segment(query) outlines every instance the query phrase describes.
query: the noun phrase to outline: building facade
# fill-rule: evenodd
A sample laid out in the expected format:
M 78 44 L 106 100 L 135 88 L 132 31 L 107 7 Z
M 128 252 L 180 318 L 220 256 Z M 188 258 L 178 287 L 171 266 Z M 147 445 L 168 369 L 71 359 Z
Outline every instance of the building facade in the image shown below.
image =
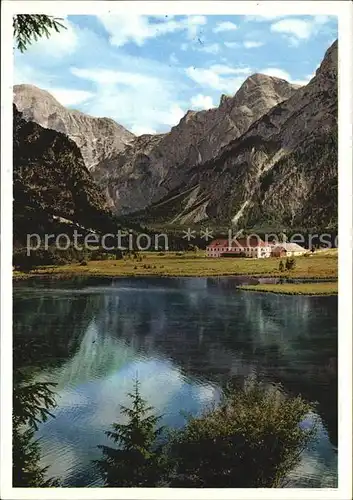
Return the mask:
M 279 244 L 275 245 L 272 246 L 272 253 L 271 251 L 272 256 L 277 257 L 285 257 L 300 256 L 308 252 L 308 250 L 295 243 L 290 243 L 284 242 Z
M 211 242 L 206 248 L 206 256 L 214 258 L 217 257 L 231 257 L 266 258 L 271 256 L 272 245 L 263 241 L 257 237 L 243 237 L 230 241 L 226 239 L 218 239 Z

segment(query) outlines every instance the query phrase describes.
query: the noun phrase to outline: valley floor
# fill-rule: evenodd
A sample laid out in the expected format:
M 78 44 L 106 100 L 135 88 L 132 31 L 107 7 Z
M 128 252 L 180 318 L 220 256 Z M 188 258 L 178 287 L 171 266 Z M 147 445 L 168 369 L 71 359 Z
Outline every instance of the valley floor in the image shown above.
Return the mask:
M 49 276 L 58 278 L 76 276 L 118 277 L 135 276 L 205 277 L 228 276 L 280 277 L 284 278 L 321 279 L 336 281 L 338 274 L 338 258 L 337 253 L 319 253 L 308 256 L 297 257 L 295 270 L 279 272 L 280 259 L 274 258 L 261 259 L 231 258 L 207 258 L 201 253 L 187 252 L 183 253 L 173 252 L 167 252 L 162 254 L 144 252 L 140 254 L 141 260 L 130 258 L 114 260 L 88 261 L 85 265 L 75 263 L 58 266 L 44 266 L 28 273 L 16 271 L 12 274 L 15 280 L 44 276 Z M 319 289 L 315 284 L 306 283 L 306 290 L 312 290 L 312 294 Z M 270 285 L 274 287 L 278 287 L 281 285 Z M 280 288 L 275 288 L 281 293 Z

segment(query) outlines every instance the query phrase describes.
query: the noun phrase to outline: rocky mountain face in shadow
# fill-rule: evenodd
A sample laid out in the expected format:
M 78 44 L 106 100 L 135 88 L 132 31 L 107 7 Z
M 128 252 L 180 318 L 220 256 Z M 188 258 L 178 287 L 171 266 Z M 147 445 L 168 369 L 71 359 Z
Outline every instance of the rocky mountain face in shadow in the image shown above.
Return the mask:
M 100 167 L 102 163 L 125 148 L 136 136 L 110 118 L 98 118 L 87 115 L 79 111 L 65 108 L 49 93 L 32 85 L 14 85 L 14 102 L 18 110 L 22 112 L 25 120 L 33 121 L 45 128 L 52 129 L 65 134 L 76 143 L 80 150 L 88 171 L 93 172 Z
M 46 92 L 29 85 L 14 86 L 14 101 L 23 112 L 23 118 L 67 134 L 79 147 L 86 166 L 103 192 L 107 202 L 114 213 L 145 224 L 173 223 L 179 225 L 206 222 L 214 224 L 223 223 L 246 227 L 335 227 L 337 223 L 337 41 L 326 52 L 324 59 L 315 76 L 306 86 L 298 87 L 280 79 L 260 74 L 256 74 L 248 78 L 233 97 L 222 96 L 218 107 L 199 112 L 189 111 L 169 133 L 136 137 L 111 120 L 90 117 L 78 112 L 67 110 Z
M 198 112 L 189 111 L 169 133 L 154 136 L 146 135 L 139 137 L 129 146 L 115 157 L 106 162 L 104 171 L 99 179 L 117 214 L 124 214 L 145 208 L 170 192 L 172 188 L 188 180 L 190 169 L 212 159 L 226 144 L 246 131 L 252 123 L 274 106 L 293 95 L 297 87 L 283 80 L 265 75 L 256 74 L 248 78 L 233 97 L 222 96 L 218 107 Z
M 338 175 L 337 152 L 337 41 L 327 51 L 325 57 L 314 78 L 305 86 L 300 88 L 288 99 L 273 107 L 250 126 L 246 132 L 226 145 L 219 154 L 207 161 L 189 168 L 184 165 L 168 172 L 163 184 L 171 189 L 161 201 L 152 205 L 142 216 L 148 219 L 188 224 L 209 219 L 216 221 L 232 221 L 235 225 L 251 227 L 270 224 L 291 227 L 328 227 L 337 225 L 337 179 Z M 178 172 L 188 169 L 188 175 L 181 179 Z
M 103 194 L 92 178 L 85 165 L 79 149 L 75 143 L 64 134 L 44 128 L 34 122 L 24 120 L 22 115 L 13 104 L 13 189 L 14 199 L 13 203 L 15 236 L 32 229 L 37 229 L 45 227 L 56 218 L 62 218 L 82 224 L 86 227 L 97 227 L 108 215 L 107 204 Z

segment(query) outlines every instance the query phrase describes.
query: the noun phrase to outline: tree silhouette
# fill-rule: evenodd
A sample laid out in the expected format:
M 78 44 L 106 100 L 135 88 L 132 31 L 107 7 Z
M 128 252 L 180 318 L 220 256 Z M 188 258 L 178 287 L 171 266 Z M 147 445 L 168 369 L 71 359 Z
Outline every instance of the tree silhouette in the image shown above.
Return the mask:
M 47 420 L 49 416 L 53 416 L 49 410 L 55 406 L 55 395 L 51 388 L 56 384 L 44 382 L 33 382 L 29 376 L 24 374 L 21 370 L 15 369 L 13 377 L 13 487 L 54 487 L 60 485 L 57 480 L 44 478 L 48 467 L 40 467 L 39 463 L 40 459 L 40 447 L 38 441 L 34 439 L 35 430 L 38 430 L 38 424 Z
M 67 29 L 64 25 L 60 23 L 62 19 L 44 15 L 16 15 L 13 19 L 13 32 L 17 48 L 23 53 L 33 41 L 36 41 L 45 35 L 48 39 L 53 29 L 58 32 L 62 29 Z

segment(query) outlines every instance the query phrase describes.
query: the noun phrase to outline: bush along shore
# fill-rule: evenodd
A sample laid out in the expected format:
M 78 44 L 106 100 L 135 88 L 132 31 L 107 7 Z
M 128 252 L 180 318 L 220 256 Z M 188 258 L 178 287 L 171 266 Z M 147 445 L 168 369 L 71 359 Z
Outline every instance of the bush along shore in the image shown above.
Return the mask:
M 269 293 L 273 293 L 289 295 L 338 295 L 338 282 L 324 282 L 300 283 L 288 283 L 268 284 L 246 285 L 240 285 L 239 289 L 247 291 Z
M 91 464 L 100 472 L 104 487 L 192 487 L 267 488 L 285 487 L 291 472 L 300 462 L 302 453 L 317 435 L 317 424 L 314 418 L 310 427 L 301 425 L 308 414 L 313 414 L 314 406 L 298 396 L 286 397 L 281 386 L 266 386 L 253 379 L 248 379 L 243 387 L 226 387 L 219 404 L 205 409 L 201 414 L 185 416 L 185 425 L 179 429 L 167 428 L 161 424 L 162 419 L 141 395 L 138 380 L 129 394 L 130 406 L 121 406 L 119 414 L 124 416 L 124 423 L 112 422 L 105 432 L 110 441 L 108 446 L 97 443 L 102 455 Z M 38 424 L 53 417 L 51 410 L 56 406 L 55 395 L 55 384 L 35 382 L 22 374 L 14 379 L 13 483 L 15 487 L 61 487 L 61 477 L 47 478 L 47 467 L 42 467 L 40 442 L 34 438 Z

